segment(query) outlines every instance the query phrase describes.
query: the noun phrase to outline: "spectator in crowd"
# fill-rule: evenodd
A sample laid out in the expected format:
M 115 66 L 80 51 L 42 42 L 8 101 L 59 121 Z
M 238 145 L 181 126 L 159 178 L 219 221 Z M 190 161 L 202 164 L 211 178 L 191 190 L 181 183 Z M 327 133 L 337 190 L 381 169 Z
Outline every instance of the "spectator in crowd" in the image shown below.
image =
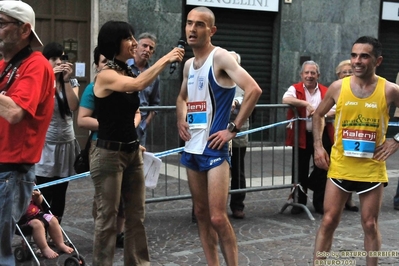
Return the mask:
M 242 136 L 233 138 L 232 141 L 231 169 L 231 189 L 246 189 L 245 164 L 245 158 L 246 150 L 248 143 L 248 135 L 244 135 Z M 244 202 L 246 194 L 244 191 L 240 193 L 232 193 L 230 196 L 230 208 L 232 212 L 232 217 L 238 219 L 243 219 L 245 216 L 244 209 L 245 205 Z M 232 106 L 230 117 L 230 121 L 234 122 L 240 110 L 244 95 L 244 91 L 237 85 L 235 95 Z M 241 127 L 241 131 L 245 131 L 249 129 L 249 117 Z M 235 58 L 238 63 L 241 64 L 241 57 L 238 53 L 230 52 Z
M 24 235 L 32 235 L 34 241 L 40 250 L 42 255 L 46 258 L 50 259 L 55 258 L 59 256 L 59 254 L 50 248 L 47 242 L 47 237 L 46 239 L 47 231 L 57 249 L 62 252 L 69 254 L 73 252 L 73 249 L 65 244 L 62 231 L 58 221 L 51 213 L 47 212 L 42 208 L 43 198 L 39 190 L 34 190 L 32 193 L 32 198 L 25 214 L 18 223 Z
M 345 77 L 352 76 L 353 74 L 351 63 L 351 61 L 349 60 L 344 60 L 340 62 L 336 68 L 336 74 L 339 80 Z M 359 210 L 360 209 L 356 206 L 355 205 L 352 199 L 352 194 L 349 194 L 348 199 L 345 205 L 345 210 L 353 211 L 354 212 L 358 212 Z
M 188 13 L 185 29 L 187 42 L 193 49 L 194 57 L 187 60 L 184 65 L 181 89 L 176 102 L 177 110 L 177 124 L 180 137 L 185 143 L 185 147 L 181 157 L 181 162 L 187 169 L 188 181 L 201 241 L 208 265 L 219 265 L 218 242 L 227 265 L 238 265 L 238 250 L 235 234 L 227 215 L 227 203 L 230 179 L 229 174 L 230 160 L 228 148 L 228 142 L 235 137 L 253 110 L 261 94 L 261 90 L 255 81 L 237 62 L 225 49 L 214 46 L 211 42 L 211 38 L 216 32 L 215 17 L 212 11 L 205 7 L 196 7 Z M 234 97 L 236 84 L 244 90 L 245 94 L 240 111 L 234 122 L 229 122 L 231 108 Z
M 392 139 L 386 139 L 385 135 L 387 131 L 389 118 L 389 110 L 391 103 L 399 108 L 399 86 L 375 74 L 376 69 L 382 62 L 382 46 L 376 38 L 367 36 L 362 36 L 353 43 L 351 54 L 351 60 L 353 75 L 336 81 L 331 84 L 323 100 L 313 114 L 314 159 L 317 166 L 328 171 L 324 208 L 325 212 L 316 236 L 314 255 L 315 264 L 323 264 L 320 260 L 326 257 L 322 255 L 331 250 L 334 232 L 338 225 L 349 194 L 355 191 L 359 194 L 361 217 L 361 223 L 364 235 L 364 248 L 367 254 L 373 251 L 379 251 L 381 247 L 381 236 L 378 223 L 378 218 L 382 202 L 383 190 L 388 181 L 385 161 L 391 155 L 396 152 L 399 147 L 399 133 Z M 322 136 L 324 129 L 324 116 L 336 103 L 335 128 L 335 140 L 330 157 L 323 147 Z M 378 264 L 378 257 L 366 255 L 366 265 L 371 266 Z
M 316 212 L 323 214 L 323 209 L 324 193 L 326 177 L 326 171 L 317 167 L 314 163 L 313 173 L 315 177 L 313 183 L 309 184 L 308 180 L 309 174 L 309 164 L 314 152 L 313 146 L 312 125 L 312 117 L 316 108 L 324 97 L 328 88 L 318 82 L 320 72 L 318 64 L 313 61 L 305 61 L 302 65 L 300 73 L 301 78 L 301 82 L 291 85 L 283 96 L 282 101 L 285 104 L 289 104 L 296 107 L 300 118 L 308 120 L 301 120 L 297 121 L 298 127 L 298 169 L 293 169 L 295 165 L 294 156 L 292 162 L 292 181 L 294 184 L 294 174 L 296 170 L 298 175 L 298 181 L 302 188 L 298 189 L 298 203 L 302 204 L 306 206 L 307 200 L 307 189 L 309 185 L 312 186 L 314 192 L 313 197 L 313 204 Z M 323 134 L 323 144 L 326 149 L 330 150 L 334 132 L 332 123 L 328 123 Z M 289 124 L 287 131 L 286 146 L 293 146 L 293 151 L 295 152 L 294 142 L 295 134 L 294 124 Z M 291 210 L 291 214 L 298 214 L 304 211 L 304 207 L 293 206 Z M 292 119 L 295 113 L 290 109 L 288 112 L 288 119 Z M 327 116 L 333 116 L 334 112 L 332 109 Z
M 157 43 L 157 39 L 155 35 L 151 33 L 146 32 L 138 35 L 138 46 L 133 58 L 128 60 L 127 64 L 132 68 L 133 73 L 137 76 L 144 71 L 150 67 L 149 62 L 155 52 L 156 45 Z M 140 107 L 155 106 L 159 106 L 160 100 L 159 79 L 159 75 L 152 83 L 143 90 L 139 92 L 140 102 Z M 150 123 L 153 119 L 157 113 L 157 111 L 145 111 L 141 110 L 141 121 L 136 128 L 139 139 L 141 145 L 146 146 L 147 132 L 148 127 Z
M 126 61 L 134 56 L 137 46 L 137 42 L 134 37 L 134 29 L 129 23 L 121 21 L 108 21 L 101 28 L 98 35 L 98 50 L 108 60 L 106 64 L 98 74 L 94 85 L 95 109 L 98 122 L 98 136 L 95 151 L 91 158 L 90 174 L 94 184 L 95 192 L 94 198 L 97 210 L 96 211 L 93 253 L 93 266 L 104 265 L 112 265 L 115 248 L 116 236 L 116 223 L 119 204 L 121 199 L 124 206 L 125 222 L 124 245 L 124 265 L 150 265 L 150 261 L 146 234 L 144 226 L 145 208 L 145 186 L 142 151 L 139 147 L 138 137 L 134 124 L 134 118 L 140 103 L 138 92 L 150 85 L 169 63 L 183 60 L 184 50 L 180 48 L 176 48 L 161 58 L 152 66 L 137 77 L 132 72 Z
M 44 47 L 43 54 L 50 63 L 53 68 L 56 80 L 56 90 L 55 94 L 53 115 L 48 129 L 46 135 L 46 140 L 42 150 L 41 160 L 36 165 L 36 179 L 38 185 L 68 177 L 75 174 L 74 165 L 76 156 L 80 151 L 79 145 L 75 136 L 72 112 L 78 109 L 79 103 L 78 92 L 79 94 L 79 85 L 76 79 L 71 79 L 73 71 L 73 64 L 60 58 L 64 55 L 64 49 L 62 45 L 55 42 L 51 42 Z M 61 222 L 64 213 L 68 181 L 48 187 L 44 187 L 40 190 L 49 204 L 53 215 Z
M 41 47 L 42 43 L 35 32 L 35 13 L 29 5 L 21 1 L 0 1 L 0 53 L 3 57 L 0 61 L 0 108 L 0 227 L 0 263 L 9 266 L 15 265 L 15 260 L 12 251 L 12 241 L 17 223 L 25 212 L 29 204 L 33 189 L 35 177 L 35 164 L 39 161 L 47 129 L 51 119 L 54 102 L 54 75 L 50 65 L 40 52 L 32 51 L 32 48 Z

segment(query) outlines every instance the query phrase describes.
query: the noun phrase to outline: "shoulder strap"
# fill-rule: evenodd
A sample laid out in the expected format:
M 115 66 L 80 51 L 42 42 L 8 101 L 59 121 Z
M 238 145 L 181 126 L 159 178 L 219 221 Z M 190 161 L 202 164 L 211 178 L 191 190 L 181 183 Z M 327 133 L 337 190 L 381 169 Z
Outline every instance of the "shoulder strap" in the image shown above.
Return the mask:
M 3 72 L 0 77 L 0 81 L 4 79 L 4 78 L 11 69 L 12 67 L 12 72 L 10 73 L 9 78 L 4 88 L 0 90 L 3 94 L 6 90 L 7 91 L 12 84 L 14 80 L 14 76 L 19 67 L 24 59 L 26 59 L 33 52 L 30 46 L 31 45 L 28 45 L 16 54 L 10 61 Z

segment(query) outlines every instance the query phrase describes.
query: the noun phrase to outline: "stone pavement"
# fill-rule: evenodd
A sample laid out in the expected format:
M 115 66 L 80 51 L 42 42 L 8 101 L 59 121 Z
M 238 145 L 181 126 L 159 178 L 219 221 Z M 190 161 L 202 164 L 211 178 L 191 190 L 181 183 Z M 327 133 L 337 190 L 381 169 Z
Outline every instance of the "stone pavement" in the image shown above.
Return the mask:
M 245 210 L 246 218 L 242 220 L 230 219 L 237 236 L 239 252 L 239 265 L 264 265 L 268 266 L 299 265 L 312 265 L 312 257 L 315 235 L 321 220 L 322 216 L 314 212 L 312 204 L 308 202 L 308 206 L 315 219 L 311 221 L 305 213 L 298 215 L 291 215 L 289 206 L 283 213 L 279 212 L 287 200 L 289 189 L 279 189 L 247 193 Z M 181 200 L 151 203 L 147 204 L 146 225 L 152 265 L 174 266 L 179 265 L 207 265 L 201 248 L 196 225 L 191 222 L 191 200 L 185 199 Z M 94 190 L 90 178 L 84 178 L 70 182 L 67 195 L 67 205 L 62 227 L 85 260 L 87 265 L 91 265 L 92 258 L 93 220 L 91 216 L 92 198 Z M 392 200 L 395 193 L 399 175 L 398 162 L 399 152 L 388 160 L 387 165 L 390 175 L 389 185 L 385 188 L 382 208 L 379 220 L 382 237 L 382 251 L 399 251 L 399 212 L 393 209 Z M 363 234 L 360 222 L 360 213 L 344 211 L 341 222 L 336 232 L 331 254 L 337 255 L 337 261 L 343 265 L 365 265 L 365 257 L 342 257 L 342 251 L 363 251 Z M 380 258 L 379 265 L 399 265 L 399 253 L 395 257 L 391 256 Z M 64 260 L 70 256 L 63 254 L 58 259 L 50 260 L 40 260 L 41 265 L 64 265 Z M 117 249 L 115 254 L 114 265 L 123 265 L 123 249 Z M 17 265 L 36 265 L 34 259 Z M 358 206 L 358 198 L 355 194 L 353 198 Z M 15 243 L 20 242 L 20 237 L 15 236 Z M 226 265 L 221 255 L 221 265 Z

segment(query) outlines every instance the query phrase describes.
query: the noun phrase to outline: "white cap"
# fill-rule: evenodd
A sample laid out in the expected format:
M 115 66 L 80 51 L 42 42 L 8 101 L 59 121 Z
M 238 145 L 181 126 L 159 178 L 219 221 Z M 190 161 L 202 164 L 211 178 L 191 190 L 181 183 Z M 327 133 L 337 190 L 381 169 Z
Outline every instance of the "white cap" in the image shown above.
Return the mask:
M 34 47 L 43 46 L 42 42 L 41 41 L 37 35 L 35 31 L 35 14 L 31 6 L 21 1 L 0 1 L 0 12 L 1 12 L 11 17 L 24 23 L 27 23 L 31 25 L 31 34 L 33 34 L 34 35 L 31 42 L 31 46 Z

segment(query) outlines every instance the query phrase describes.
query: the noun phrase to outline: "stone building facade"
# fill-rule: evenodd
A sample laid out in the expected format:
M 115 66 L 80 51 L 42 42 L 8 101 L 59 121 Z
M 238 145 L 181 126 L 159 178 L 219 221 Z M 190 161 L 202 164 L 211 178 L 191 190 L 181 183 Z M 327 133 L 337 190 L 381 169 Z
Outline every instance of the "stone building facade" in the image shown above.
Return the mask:
M 320 82 L 326 86 L 336 79 L 334 71 L 337 64 L 342 60 L 349 58 L 352 43 L 363 34 L 380 38 L 383 45 L 385 59 L 377 73 L 394 82 L 399 68 L 399 33 L 397 29 L 399 25 L 398 12 L 394 13 L 394 18 L 383 19 L 384 0 L 379 0 L 232 0 L 107 0 L 46 0 L 52 5 L 46 8 L 42 1 L 26 0 L 38 11 L 39 20 L 46 21 L 49 17 L 48 13 L 59 8 L 61 13 L 71 8 L 71 13 L 65 14 L 72 24 L 76 22 L 77 14 L 84 12 L 75 7 L 85 2 L 90 13 L 90 19 L 87 13 L 87 29 L 70 30 L 58 29 L 49 29 L 44 22 L 37 23 L 37 32 L 47 41 L 78 38 L 80 52 L 77 59 L 86 63 L 87 78 L 82 83 L 88 83 L 94 77 L 94 69 L 90 67 L 92 60 L 92 52 L 96 44 L 99 29 L 107 20 L 123 20 L 133 24 L 137 35 L 145 31 L 153 32 L 158 38 L 157 50 L 153 58 L 154 62 L 169 51 L 184 34 L 184 25 L 187 12 L 195 5 L 208 5 L 216 14 L 216 25 L 219 29 L 213 39 L 214 44 L 240 52 L 242 56 L 242 65 L 257 80 L 264 92 L 259 102 L 263 104 L 274 103 L 281 103 L 281 98 L 285 90 L 300 79 L 299 74 L 301 62 L 310 59 L 318 63 L 321 70 Z M 161 105 L 173 106 L 180 88 L 181 70 L 171 75 L 168 70 L 161 73 Z M 53 12 L 54 22 L 47 25 L 57 25 L 57 19 L 66 17 Z M 390 9 L 396 11 L 399 0 L 389 0 L 395 7 Z M 277 10 L 268 10 L 268 6 L 277 6 Z M 85 139 L 86 132 L 77 135 Z M 249 32 L 245 35 L 245 26 Z M 186 53 L 190 55 L 189 48 Z

